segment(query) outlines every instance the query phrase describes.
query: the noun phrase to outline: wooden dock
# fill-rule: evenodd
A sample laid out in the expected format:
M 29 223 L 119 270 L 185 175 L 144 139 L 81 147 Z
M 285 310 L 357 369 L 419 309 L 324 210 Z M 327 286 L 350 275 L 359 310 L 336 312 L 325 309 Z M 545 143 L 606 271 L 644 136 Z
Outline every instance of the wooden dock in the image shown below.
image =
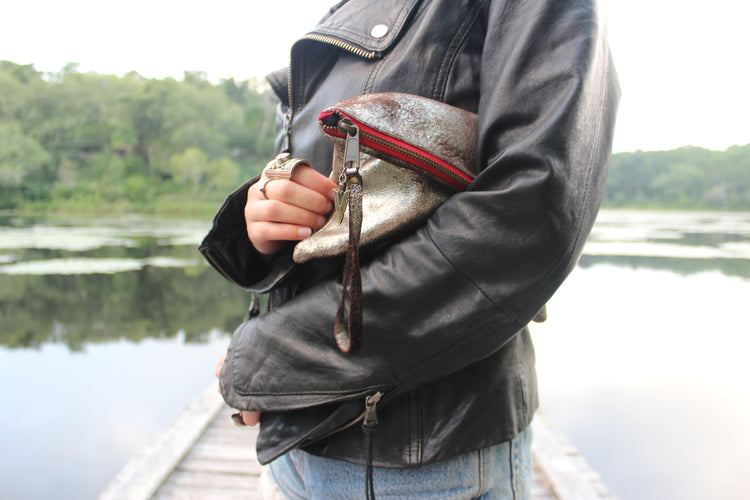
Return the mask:
M 153 443 L 132 459 L 118 474 L 101 494 L 98 500 L 260 500 L 259 486 L 262 467 L 256 460 L 254 444 L 258 429 L 235 427 L 231 422 L 230 416 L 233 411 L 225 405 L 215 386 L 211 386 L 182 411 L 168 429 Z M 534 439 L 532 448 L 534 462 L 532 500 L 614 500 L 599 477 L 566 438 L 554 428 L 544 415 L 538 414 L 533 423 Z

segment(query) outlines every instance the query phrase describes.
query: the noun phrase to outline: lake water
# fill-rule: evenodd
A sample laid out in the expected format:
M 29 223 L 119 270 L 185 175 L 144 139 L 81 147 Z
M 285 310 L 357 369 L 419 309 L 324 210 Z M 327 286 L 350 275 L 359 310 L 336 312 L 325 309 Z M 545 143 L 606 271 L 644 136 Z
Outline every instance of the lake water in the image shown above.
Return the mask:
M 0 499 L 94 499 L 129 458 L 156 437 L 188 402 L 214 380 L 213 369 L 228 340 L 228 333 L 242 320 L 248 302 L 244 292 L 227 283 L 204 263 L 195 249 L 211 222 L 143 217 L 79 220 L 0 215 L 0 479 Z M 746 360 L 750 339 L 745 315 L 750 297 L 750 214 L 612 211 L 603 211 L 579 266 L 549 304 L 549 322 L 534 327 L 543 411 L 563 430 L 603 478 L 609 489 L 623 500 L 670 499 L 750 499 L 750 365 Z

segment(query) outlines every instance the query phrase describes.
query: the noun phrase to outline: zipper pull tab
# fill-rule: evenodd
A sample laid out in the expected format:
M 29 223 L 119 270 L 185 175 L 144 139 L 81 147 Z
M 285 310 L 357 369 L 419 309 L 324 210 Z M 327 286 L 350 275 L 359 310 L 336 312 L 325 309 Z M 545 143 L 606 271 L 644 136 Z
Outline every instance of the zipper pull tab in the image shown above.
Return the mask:
M 365 441 L 364 445 L 366 452 L 366 496 L 367 500 L 375 500 L 374 480 L 373 469 L 373 452 L 372 435 L 374 430 L 378 425 L 378 421 L 376 407 L 383 395 L 383 392 L 378 392 L 373 395 L 366 397 L 365 402 L 366 406 L 362 425 Z
M 348 204 L 350 191 L 349 193 L 346 175 L 343 171 L 339 177 L 339 183 L 338 188 L 334 190 L 334 206 L 335 212 L 338 218 L 338 223 L 342 222 Z
M 360 184 L 359 167 L 359 128 L 348 119 L 344 119 L 339 122 L 338 127 L 341 131 L 346 133 L 344 153 L 344 165 L 340 176 L 338 189 L 334 190 L 334 206 L 340 224 L 342 221 L 349 201 L 350 189 L 351 183 Z
M 286 152 L 291 152 L 291 126 L 292 112 L 290 107 L 284 115 L 283 122 L 283 129 L 282 127 L 283 134 L 282 138 L 281 151 Z
M 363 427 L 367 430 L 372 429 L 378 426 L 377 410 L 376 409 L 377 405 L 383 396 L 382 392 L 377 392 L 376 394 L 367 397 L 365 401 L 366 404 L 364 417 L 363 422 Z

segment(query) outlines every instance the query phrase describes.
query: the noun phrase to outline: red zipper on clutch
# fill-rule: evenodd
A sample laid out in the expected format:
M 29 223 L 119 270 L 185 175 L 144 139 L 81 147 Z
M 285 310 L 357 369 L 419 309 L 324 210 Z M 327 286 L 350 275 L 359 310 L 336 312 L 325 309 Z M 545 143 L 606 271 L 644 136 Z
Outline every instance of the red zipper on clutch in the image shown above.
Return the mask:
M 342 120 L 346 119 L 359 128 L 360 144 L 424 170 L 462 191 L 467 188 L 473 179 L 468 175 L 439 158 L 409 144 L 384 134 L 353 119 L 349 116 L 336 109 L 330 109 L 320 112 L 319 119 L 321 129 L 328 134 L 340 138 L 345 138 L 347 134 L 338 128 Z

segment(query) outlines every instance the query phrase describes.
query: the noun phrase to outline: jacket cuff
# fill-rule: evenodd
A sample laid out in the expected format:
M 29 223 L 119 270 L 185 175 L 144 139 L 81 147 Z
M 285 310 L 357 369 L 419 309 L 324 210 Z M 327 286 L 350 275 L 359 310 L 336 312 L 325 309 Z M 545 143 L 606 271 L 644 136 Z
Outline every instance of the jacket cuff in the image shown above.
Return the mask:
M 247 200 L 247 193 L 250 186 L 258 181 L 259 177 L 255 177 L 230 194 L 214 217 L 212 228 L 202 241 L 199 250 L 210 265 L 231 282 L 250 291 L 264 293 L 276 286 L 295 266 L 290 252 L 281 252 L 269 262 L 254 248 L 247 236 L 244 210 Z

